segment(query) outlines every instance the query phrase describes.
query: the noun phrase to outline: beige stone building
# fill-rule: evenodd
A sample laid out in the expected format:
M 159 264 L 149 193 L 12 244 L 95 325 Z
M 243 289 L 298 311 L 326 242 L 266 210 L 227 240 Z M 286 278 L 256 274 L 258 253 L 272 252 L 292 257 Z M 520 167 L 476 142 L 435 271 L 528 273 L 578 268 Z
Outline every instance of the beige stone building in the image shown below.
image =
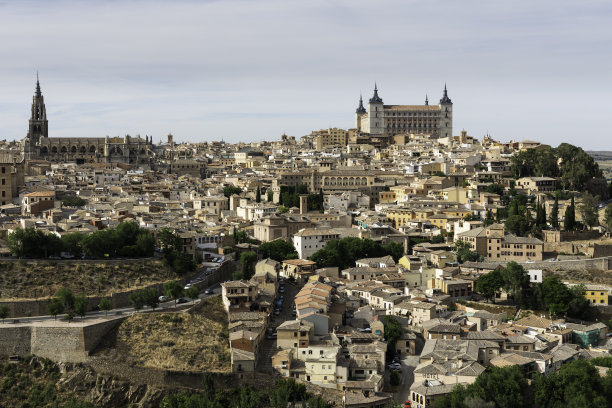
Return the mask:
M 523 262 L 532 261 L 541 261 L 543 256 L 543 242 L 537 238 L 525 237 L 518 237 L 514 235 L 504 233 L 504 226 L 501 224 L 494 224 L 489 227 L 483 227 L 475 228 L 471 230 L 456 234 L 456 239 L 466 242 L 470 245 L 471 249 L 475 251 L 480 255 L 490 260 Z
M 427 134 L 435 138 L 452 137 L 452 122 L 453 104 L 448 95 L 446 87 L 438 105 L 430 105 L 427 96 L 424 105 L 384 105 L 382 98 L 378 94 L 378 90 L 375 86 L 373 95 L 368 104 L 368 110 L 364 108 L 362 98 L 360 98 L 359 105 L 356 111 L 356 128 L 361 131 L 373 135 L 384 135 L 393 136 L 399 134 Z

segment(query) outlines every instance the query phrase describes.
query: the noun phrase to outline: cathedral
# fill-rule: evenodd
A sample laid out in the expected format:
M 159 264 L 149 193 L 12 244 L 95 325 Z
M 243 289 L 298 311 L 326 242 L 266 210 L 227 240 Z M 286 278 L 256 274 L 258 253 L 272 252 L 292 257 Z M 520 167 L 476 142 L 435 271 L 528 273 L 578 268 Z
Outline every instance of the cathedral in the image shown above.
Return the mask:
M 380 135 L 393 136 L 401 134 L 429 134 L 433 138 L 452 137 L 452 114 L 453 104 L 448 95 L 445 84 L 443 95 L 438 105 L 430 105 L 426 95 L 425 105 L 385 105 L 378 93 L 378 88 L 375 84 L 373 97 L 369 99 L 368 110 L 364 107 L 362 98 L 360 97 L 359 105 L 356 111 L 356 127 L 359 131 L 373 135 Z
M 26 160 L 44 160 L 54 162 L 71 162 L 79 164 L 92 163 L 120 163 L 129 164 L 137 167 L 150 168 L 154 155 L 152 138 L 131 137 L 127 135 L 123 137 L 83 138 L 64 137 L 66 138 L 49 137 L 46 109 L 38 78 L 32 104 L 27 137 L 21 141 L 21 148 L 23 156 Z

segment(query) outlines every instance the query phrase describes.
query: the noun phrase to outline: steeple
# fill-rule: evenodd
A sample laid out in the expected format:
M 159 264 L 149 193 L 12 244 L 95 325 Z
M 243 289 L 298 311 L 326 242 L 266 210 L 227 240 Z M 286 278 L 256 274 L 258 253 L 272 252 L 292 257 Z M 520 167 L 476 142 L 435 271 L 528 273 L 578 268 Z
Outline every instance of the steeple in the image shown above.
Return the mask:
M 40 137 L 48 137 L 48 123 L 46 115 L 46 109 L 43 96 L 42 95 L 39 81 L 38 72 L 37 73 L 37 77 L 35 94 L 33 97 L 33 101 L 31 109 L 31 116 L 29 122 L 29 129 L 27 137 L 30 139 L 31 143 L 37 143 Z
M 36 94 L 35 92 L 36 97 L 41 97 L 41 91 L 39 81 L 39 77 L 38 72 L 37 70 L 37 75 L 36 90 Z
M 446 83 L 445 83 L 443 96 L 440 100 L 440 104 L 452 104 L 452 102 L 450 98 L 448 97 Z
M 425 103 L 426 107 L 428 104 L 429 106 L 428 97 L 426 93 Z
M 372 98 L 370 98 L 369 103 L 378 103 L 382 104 L 383 102 L 383 100 L 379 97 L 377 88 L 377 84 L 375 82 L 374 94 Z
M 359 104 L 358 108 L 356 109 L 356 113 L 366 113 L 366 109 L 364 108 L 363 103 L 362 95 L 360 95 Z

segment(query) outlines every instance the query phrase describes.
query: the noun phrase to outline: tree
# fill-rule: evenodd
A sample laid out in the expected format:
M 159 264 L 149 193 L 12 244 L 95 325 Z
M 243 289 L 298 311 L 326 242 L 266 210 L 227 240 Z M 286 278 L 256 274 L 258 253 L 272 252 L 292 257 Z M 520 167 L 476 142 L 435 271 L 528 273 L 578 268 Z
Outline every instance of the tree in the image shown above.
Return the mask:
M 55 297 L 60 300 L 62 304 L 65 311 L 69 313 L 74 311 L 75 301 L 75 297 L 71 290 L 67 288 L 62 288 L 56 292 Z
M 44 231 L 32 228 L 21 229 L 17 228 L 7 236 L 7 246 L 9 250 L 14 256 L 21 257 L 44 258 L 53 255 L 58 255 L 62 249 L 62 244 L 60 238 L 53 234 L 44 232 Z
M 533 387 L 535 402 L 539 408 L 553 408 L 565 406 L 570 407 L 578 407 L 591 408 L 608 406 L 606 394 L 610 390 L 603 387 L 608 384 L 599 374 L 596 368 L 586 360 L 580 359 L 563 365 L 558 373 L 554 373 L 547 376 L 540 375 L 536 375 L 533 382 Z
M 516 300 L 518 304 L 522 304 L 522 296 L 525 290 L 529 287 L 530 281 L 529 276 L 521 265 L 513 261 L 511 261 L 501 270 L 500 275 L 502 279 L 502 287 L 510 296 Z
M 108 315 L 108 311 L 112 309 L 112 304 L 110 299 L 106 298 L 102 298 L 99 303 L 98 306 L 98 307 L 101 311 L 105 311 L 105 314 Z
M 86 315 L 88 303 L 88 301 L 87 297 L 83 294 L 79 295 L 74 298 L 74 311 L 77 315 L 82 317 L 82 318 Z
M 260 203 L 261 201 L 261 193 L 260 186 L 257 186 L 256 195 L 256 199 L 255 199 L 257 203 Z
M 503 280 L 500 271 L 496 269 L 492 271 L 479 277 L 476 283 L 475 289 L 477 293 L 494 302 L 495 295 L 503 285 Z
M 392 386 L 396 386 L 400 385 L 401 381 L 401 377 L 398 371 L 392 371 L 390 375 L 390 383 Z
M 550 224 L 555 230 L 559 230 L 559 220 L 558 215 L 559 207 L 558 198 L 559 197 L 555 196 L 554 203 L 551 212 L 549 220 Z
M 145 303 L 145 299 L 141 290 L 137 290 L 137 291 L 132 292 L 128 297 L 133 306 L 135 310 L 140 310 L 144 307 Z
M 63 251 L 71 254 L 75 257 L 80 258 L 83 252 L 82 244 L 85 234 L 77 232 L 75 233 L 64 234 L 61 238 L 62 246 Z
M 74 207 L 81 207 L 85 205 L 86 201 L 80 197 L 73 197 L 62 200 L 62 204 L 63 206 Z
M 273 201 L 273 192 L 272 190 L 268 190 L 267 193 L 267 201 L 270 203 L 274 202 Z
M 606 207 L 605 214 L 605 220 L 608 231 L 612 231 L 612 204 L 610 204 Z
M 384 315 L 381 319 L 384 325 L 384 336 L 387 343 L 387 356 L 392 356 L 395 354 L 396 344 L 397 340 L 403 335 L 403 331 L 402 327 L 395 317 L 388 315 Z
M 249 280 L 254 274 L 254 264 L 258 258 L 257 254 L 253 251 L 248 251 L 241 254 L 240 258 L 241 270 L 242 279 Z
M 153 309 L 157 308 L 159 304 L 159 298 L 157 289 L 153 288 L 142 289 L 142 295 L 145 306 L 146 305 Z
M 1 318 L 4 323 L 4 320 L 8 317 L 10 309 L 9 308 L 7 305 L 1 305 L 0 308 L 0 320 Z
M 157 238 L 161 248 L 164 250 L 181 250 L 182 244 L 179 236 L 173 232 L 170 228 L 165 227 L 158 231 Z
M 294 259 L 298 258 L 298 255 L 293 244 L 289 242 L 282 239 L 278 239 L 276 240 L 262 243 L 259 248 L 259 252 L 261 253 L 264 258 L 270 258 L 275 260 L 279 262 L 289 259 Z
M 175 301 L 175 305 L 176 307 L 176 302 L 179 297 L 182 296 L 183 292 L 183 286 L 179 285 L 177 282 L 173 281 L 169 281 L 169 282 L 164 283 L 164 289 L 167 296 L 173 298 Z
M 185 291 L 185 295 L 189 298 L 195 301 L 199 296 L 199 291 L 197 287 L 193 286 L 191 286 Z
M 531 224 L 530 220 L 527 216 L 523 215 L 511 215 L 506 219 L 505 224 L 505 229 L 509 232 L 515 235 L 520 236 L 526 236 L 528 232 L 529 232 L 531 228 Z
M 234 185 L 229 185 L 225 187 L 224 186 L 223 192 L 224 196 L 228 198 L 232 196 L 233 195 L 237 194 L 237 195 L 241 194 L 243 190 L 239 187 L 233 186 Z
M 501 196 L 504 194 L 505 188 L 503 185 L 499 184 L 490 184 L 486 187 L 485 191 L 491 194 L 497 194 Z
M 456 240 L 455 243 L 457 254 L 456 253 L 457 258 L 457 262 L 461 263 L 478 261 L 480 259 L 480 255 L 476 251 L 472 251 L 469 243 L 460 240 Z
M 579 208 L 584 224 L 588 226 L 590 230 L 591 229 L 599 224 L 597 204 L 598 206 L 599 197 L 593 196 L 589 193 L 585 193 L 582 198 L 582 203 Z
M 572 194 L 571 200 L 571 204 L 567 208 L 565 212 L 564 219 L 564 230 L 568 231 L 572 231 L 576 228 L 575 209 L 575 202 L 574 197 Z
M 396 242 L 390 242 L 384 246 L 384 248 L 387 253 L 387 254 L 392 256 L 395 262 L 398 262 L 400 258 L 404 257 L 404 247 L 405 246 L 400 243 Z
M 53 297 L 49 302 L 47 306 L 47 310 L 50 315 L 54 316 L 55 320 L 57 315 L 62 313 L 64 311 L 64 307 L 60 299 Z

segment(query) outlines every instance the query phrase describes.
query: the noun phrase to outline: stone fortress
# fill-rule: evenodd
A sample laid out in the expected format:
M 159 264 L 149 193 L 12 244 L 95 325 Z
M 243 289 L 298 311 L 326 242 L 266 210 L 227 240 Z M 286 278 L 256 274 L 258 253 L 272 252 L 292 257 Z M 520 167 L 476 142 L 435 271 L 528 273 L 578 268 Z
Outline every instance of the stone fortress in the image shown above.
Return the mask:
M 79 164 L 92 163 L 122 163 L 134 165 L 145 168 L 150 168 L 154 157 L 153 140 L 147 136 L 143 140 L 140 136 L 134 137 L 127 135 L 123 138 L 117 137 L 101 137 L 73 138 L 49 137 L 47 113 L 38 78 L 37 77 L 36 90 L 33 99 L 27 137 L 21 141 L 21 149 L 24 158 L 28 160 L 46 160 L 52 162 L 71 162 Z
M 433 138 L 452 137 L 452 122 L 453 104 L 448 95 L 445 84 L 443 95 L 438 105 L 430 105 L 426 95 L 425 105 L 385 105 L 378 93 L 377 85 L 375 85 L 373 97 L 369 99 L 368 110 L 364 107 L 362 98 L 360 97 L 359 105 L 356 111 L 356 127 L 359 131 L 373 135 L 381 135 L 394 136 L 398 134 L 429 134 Z

